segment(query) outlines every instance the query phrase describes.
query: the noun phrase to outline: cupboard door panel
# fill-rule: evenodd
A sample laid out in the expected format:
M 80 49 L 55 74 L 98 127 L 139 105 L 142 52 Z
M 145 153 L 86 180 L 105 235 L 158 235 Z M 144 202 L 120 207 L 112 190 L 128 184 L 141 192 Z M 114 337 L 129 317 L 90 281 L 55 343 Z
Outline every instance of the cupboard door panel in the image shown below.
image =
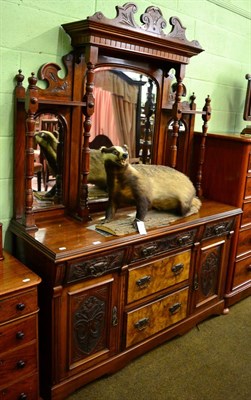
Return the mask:
M 67 309 L 67 319 L 66 321 L 68 336 L 65 336 L 66 346 L 66 353 L 62 355 L 66 365 L 66 371 L 73 370 L 78 367 L 84 364 L 86 368 L 114 354 L 118 346 L 117 339 L 117 331 L 119 323 L 118 316 L 118 289 L 116 288 L 117 276 L 114 274 L 96 280 L 92 280 L 84 284 L 82 283 L 69 287 L 64 295 L 66 299 Z
M 198 308 L 206 306 L 211 302 L 218 299 L 222 296 L 222 277 L 225 270 L 226 265 L 225 256 L 226 240 L 222 238 L 217 241 L 211 241 L 206 243 L 200 250 L 199 254 L 199 258 L 194 280 L 194 294 L 195 308 Z

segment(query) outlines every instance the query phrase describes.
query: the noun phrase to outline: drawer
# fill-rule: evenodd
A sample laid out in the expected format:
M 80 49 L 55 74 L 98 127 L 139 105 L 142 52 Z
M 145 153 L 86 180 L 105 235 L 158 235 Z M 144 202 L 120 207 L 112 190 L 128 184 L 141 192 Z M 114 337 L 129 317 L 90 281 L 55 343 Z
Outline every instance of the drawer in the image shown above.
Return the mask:
M 132 262 L 147 258 L 160 254 L 169 250 L 181 249 L 192 244 L 194 240 L 197 230 L 195 229 L 189 231 L 181 232 L 178 234 L 173 235 L 169 235 L 157 240 L 153 241 L 146 242 L 142 244 L 134 246 L 133 251 L 131 262 Z
M 251 224 L 251 202 L 247 202 L 243 204 L 243 212 L 241 220 L 241 226 L 243 226 Z
M 205 230 L 203 235 L 203 239 L 207 239 L 215 237 L 223 236 L 229 233 L 233 228 L 235 220 L 233 219 L 227 219 L 229 220 L 225 220 L 219 221 L 209 224 L 206 225 Z
M 115 251 L 111 253 L 105 253 L 101 254 L 97 257 L 89 257 L 82 258 L 67 262 L 67 277 L 66 279 L 67 283 L 77 282 L 77 281 L 89 278 L 98 277 L 111 272 L 122 267 L 123 259 L 124 255 L 124 251 Z
M 18 320 L 18 322 L 14 322 L 6 324 L 0 326 L 0 353 L 8 350 L 18 346 L 22 346 L 31 341 L 36 339 L 37 336 L 37 332 L 36 328 L 37 324 L 37 320 L 36 315 L 31 316 L 27 318 L 28 317 Z
M 251 257 L 249 257 L 245 259 L 237 262 L 235 264 L 235 269 L 233 285 L 233 289 L 251 280 Z
M 39 398 L 38 395 L 38 376 L 39 375 L 35 374 L 31 376 L 18 382 L 12 385 L 4 387 L 0 390 L 0 400 L 20 400 L 24 399 L 31 400 L 36 400 Z
M 38 310 L 37 303 L 37 290 L 36 289 L 26 292 L 22 292 L 15 296 L 6 298 L 0 300 L 0 323 L 29 314 Z
M 3 353 L 0 356 L 0 387 L 7 385 L 12 381 L 18 380 L 28 375 L 37 372 L 37 343 L 32 343 L 31 345 L 27 345 L 15 351 L 15 350 Z
M 237 250 L 237 256 L 251 252 L 251 229 L 244 229 L 239 231 L 238 245 Z
M 246 178 L 246 182 L 245 193 L 244 198 L 246 199 L 251 197 L 251 178 L 250 176 Z
M 128 303 L 138 300 L 144 297 L 186 280 L 188 280 L 189 276 L 190 267 L 191 251 L 189 250 L 184 252 L 167 257 L 161 259 L 129 270 L 128 281 L 128 290 L 127 299 Z
M 127 313 L 126 343 L 126 348 L 140 342 L 178 322 L 186 317 L 187 312 L 188 292 L 188 288 L 185 288 L 170 295 L 166 296 L 143 307 Z

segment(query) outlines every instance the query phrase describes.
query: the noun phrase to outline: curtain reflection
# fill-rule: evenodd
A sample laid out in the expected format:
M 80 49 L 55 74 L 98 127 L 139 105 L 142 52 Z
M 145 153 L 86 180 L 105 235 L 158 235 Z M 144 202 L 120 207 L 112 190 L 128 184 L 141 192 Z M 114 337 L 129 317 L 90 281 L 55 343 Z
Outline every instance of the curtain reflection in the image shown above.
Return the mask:
M 95 73 L 94 87 L 95 105 L 95 112 L 92 121 L 92 125 L 90 141 L 92 141 L 97 135 L 102 134 L 108 135 L 114 145 L 128 144 L 130 151 L 130 156 L 135 158 L 136 148 L 136 119 L 139 85 L 134 84 L 132 80 L 119 71 L 103 70 Z

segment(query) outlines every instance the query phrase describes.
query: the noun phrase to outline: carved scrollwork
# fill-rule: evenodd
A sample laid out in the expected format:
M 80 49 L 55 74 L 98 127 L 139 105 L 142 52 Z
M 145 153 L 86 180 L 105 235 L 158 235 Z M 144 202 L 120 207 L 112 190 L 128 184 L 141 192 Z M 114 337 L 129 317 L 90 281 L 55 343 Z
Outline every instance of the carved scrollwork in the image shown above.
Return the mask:
M 137 28 L 137 24 L 135 22 L 133 14 L 137 13 L 137 6 L 133 3 L 127 3 L 122 6 L 116 6 L 117 16 L 113 19 L 109 19 L 104 16 L 103 13 L 99 12 L 95 13 L 92 17 L 88 17 L 89 20 L 97 20 L 98 22 L 102 22 L 107 24 L 112 23 L 117 23 L 131 27 L 133 27 Z
M 104 275 L 106 273 L 121 267 L 122 263 L 123 256 L 123 252 L 115 253 L 92 259 L 81 260 L 74 262 L 70 264 L 68 273 L 67 282 L 72 282 L 92 277 L 96 277 Z
M 201 289 L 204 296 L 208 296 L 214 294 L 216 291 L 216 286 L 218 274 L 220 259 L 220 257 L 219 252 L 211 252 L 207 257 L 205 261 L 202 266 L 201 273 Z
M 119 25 L 123 25 L 126 27 L 136 29 L 141 29 L 147 32 L 152 33 L 159 35 L 164 38 L 168 39 L 172 38 L 186 43 L 192 45 L 190 46 L 201 48 L 199 42 L 195 40 L 189 42 L 185 35 L 186 28 L 182 24 L 178 17 L 171 17 L 169 21 L 172 26 L 172 30 L 169 34 L 165 34 L 163 30 L 167 25 L 166 21 L 163 17 L 161 10 L 155 6 L 151 6 L 146 9 L 144 13 L 140 16 L 140 20 L 142 24 L 142 26 L 137 25 L 134 19 L 134 15 L 137 11 L 137 6 L 133 3 L 127 3 L 122 6 L 116 6 L 117 15 L 114 19 L 110 19 L 105 17 L 102 12 L 97 12 L 92 16 L 88 17 L 88 20 L 93 21 L 97 21 L 105 24 L 112 25 L 116 24 Z
M 158 33 L 156 34 L 164 35 L 163 29 L 166 27 L 166 20 L 163 18 L 161 10 L 157 7 L 151 6 L 146 9 L 145 13 L 141 15 L 141 21 L 144 25 L 143 24 L 142 28 L 149 32 Z
M 135 246 L 133 253 L 132 262 L 142 258 L 147 258 L 161 253 L 171 249 L 180 248 L 192 244 L 197 230 L 192 230 L 190 231 L 184 232 L 177 235 L 168 236 L 158 240 L 141 245 Z
M 90 354 L 96 347 L 102 335 L 105 323 L 105 301 L 94 296 L 90 296 L 81 304 L 79 308 L 76 312 L 74 316 L 74 323 L 75 343 L 79 351 L 80 351 L 86 355 Z

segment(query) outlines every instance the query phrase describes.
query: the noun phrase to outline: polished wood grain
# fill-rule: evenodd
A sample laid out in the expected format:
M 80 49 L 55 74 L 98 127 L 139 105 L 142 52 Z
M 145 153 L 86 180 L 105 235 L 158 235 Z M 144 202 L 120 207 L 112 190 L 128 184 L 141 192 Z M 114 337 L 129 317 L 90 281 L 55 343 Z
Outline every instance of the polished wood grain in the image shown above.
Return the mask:
M 6 399 L 10 400 L 15 399 L 28 398 L 35 400 L 39 400 L 38 359 L 38 320 L 37 316 L 38 312 L 37 287 L 41 280 L 38 276 L 7 252 L 3 250 L 3 259 L 0 263 L 0 365 L 0 399 Z
M 225 306 L 224 294 L 229 275 L 233 277 L 233 255 L 237 244 L 235 229 L 239 227 L 242 210 L 245 183 L 240 178 L 246 171 L 251 161 L 236 152 L 235 146 L 243 147 L 234 137 L 227 165 L 221 172 L 232 179 L 236 187 L 228 188 L 228 177 L 223 184 L 217 172 L 215 154 L 211 155 L 208 168 L 203 168 L 206 157 L 208 122 L 211 116 L 210 97 L 205 97 L 205 105 L 201 110 L 197 109 L 194 92 L 187 103 L 181 99 L 186 90 L 184 83 L 186 68 L 192 58 L 203 51 L 198 41 L 186 39 L 185 29 L 178 17 L 170 17 L 171 30 L 167 35 L 163 30 L 166 22 L 159 7 L 148 7 L 140 19 L 141 25 L 135 22 L 136 4 L 127 3 L 121 7 L 116 7 L 116 18 L 108 19 L 100 12 L 84 20 L 63 24 L 63 30 L 70 36 L 73 50 L 63 58 L 66 73 L 63 79 L 58 76 L 60 67 L 52 62 L 44 64 L 37 75 L 33 74 L 28 78 L 29 84 L 26 91 L 23 85 L 24 77 L 21 70 L 16 76 L 15 112 L 14 217 L 10 225 L 15 255 L 42 279 L 39 289 L 39 343 L 41 396 L 46 400 L 62 400 L 80 387 L 103 375 L 115 372 L 133 359 L 169 339 L 185 332 L 207 317 L 224 312 Z M 105 202 L 91 202 L 88 198 L 87 180 L 90 160 L 89 140 L 92 115 L 96 112 L 93 88 L 95 70 L 102 68 L 127 68 L 148 76 L 158 89 L 154 113 L 155 129 L 151 144 L 146 137 L 143 146 L 151 147 L 151 160 L 153 164 L 171 165 L 190 176 L 202 201 L 202 205 L 198 213 L 179 219 L 166 226 L 155 226 L 142 235 L 137 232 L 119 237 L 102 235 L 94 228 L 105 215 Z M 64 145 L 60 157 L 64 167 L 57 177 L 55 203 L 50 206 L 34 209 L 31 189 L 33 152 L 31 145 L 35 129 L 35 117 L 48 111 L 57 117 L 63 127 Z M 11 289 L 10 278 L 16 282 L 13 299 L 19 298 L 19 291 L 25 290 L 27 295 L 35 295 L 32 286 L 23 288 L 17 273 L 7 280 L 3 278 L 5 292 Z M 202 132 L 194 136 L 195 115 L 202 118 Z M 115 216 L 119 220 L 136 210 L 123 208 Z M 27 275 L 37 285 L 40 281 L 28 271 L 20 270 L 20 278 Z M 169 70 L 175 70 L 176 86 L 171 89 Z M 46 82 L 45 89 L 38 87 L 38 79 Z M 180 121 L 186 128 L 186 132 L 179 132 Z M 242 223 L 247 223 L 249 211 L 247 209 Z M 250 194 L 248 180 L 245 203 Z M 239 170 L 234 168 L 233 160 L 239 163 Z M 251 151 L 244 146 L 246 155 Z M 30 300 L 31 309 L 36 304 Z
M 251 294 L 251 277 L 249 269 L 249 258 L 251 254 L 251 191 L 250 187 L 251 175 L 251 140 L 250 136 L 237 133 L 214 134 L 209 133 L 207 139 L 207 145 L 205 159 L 203 189 L 205 195 L 215 200 L 231 204 L 242 208 L 243 212 L 242 218 L 236 227 L 238 234 L 231 254 L 231 258 L 228 277 L 226 284 L 226 304 L 231 305 L 245 297 Z

